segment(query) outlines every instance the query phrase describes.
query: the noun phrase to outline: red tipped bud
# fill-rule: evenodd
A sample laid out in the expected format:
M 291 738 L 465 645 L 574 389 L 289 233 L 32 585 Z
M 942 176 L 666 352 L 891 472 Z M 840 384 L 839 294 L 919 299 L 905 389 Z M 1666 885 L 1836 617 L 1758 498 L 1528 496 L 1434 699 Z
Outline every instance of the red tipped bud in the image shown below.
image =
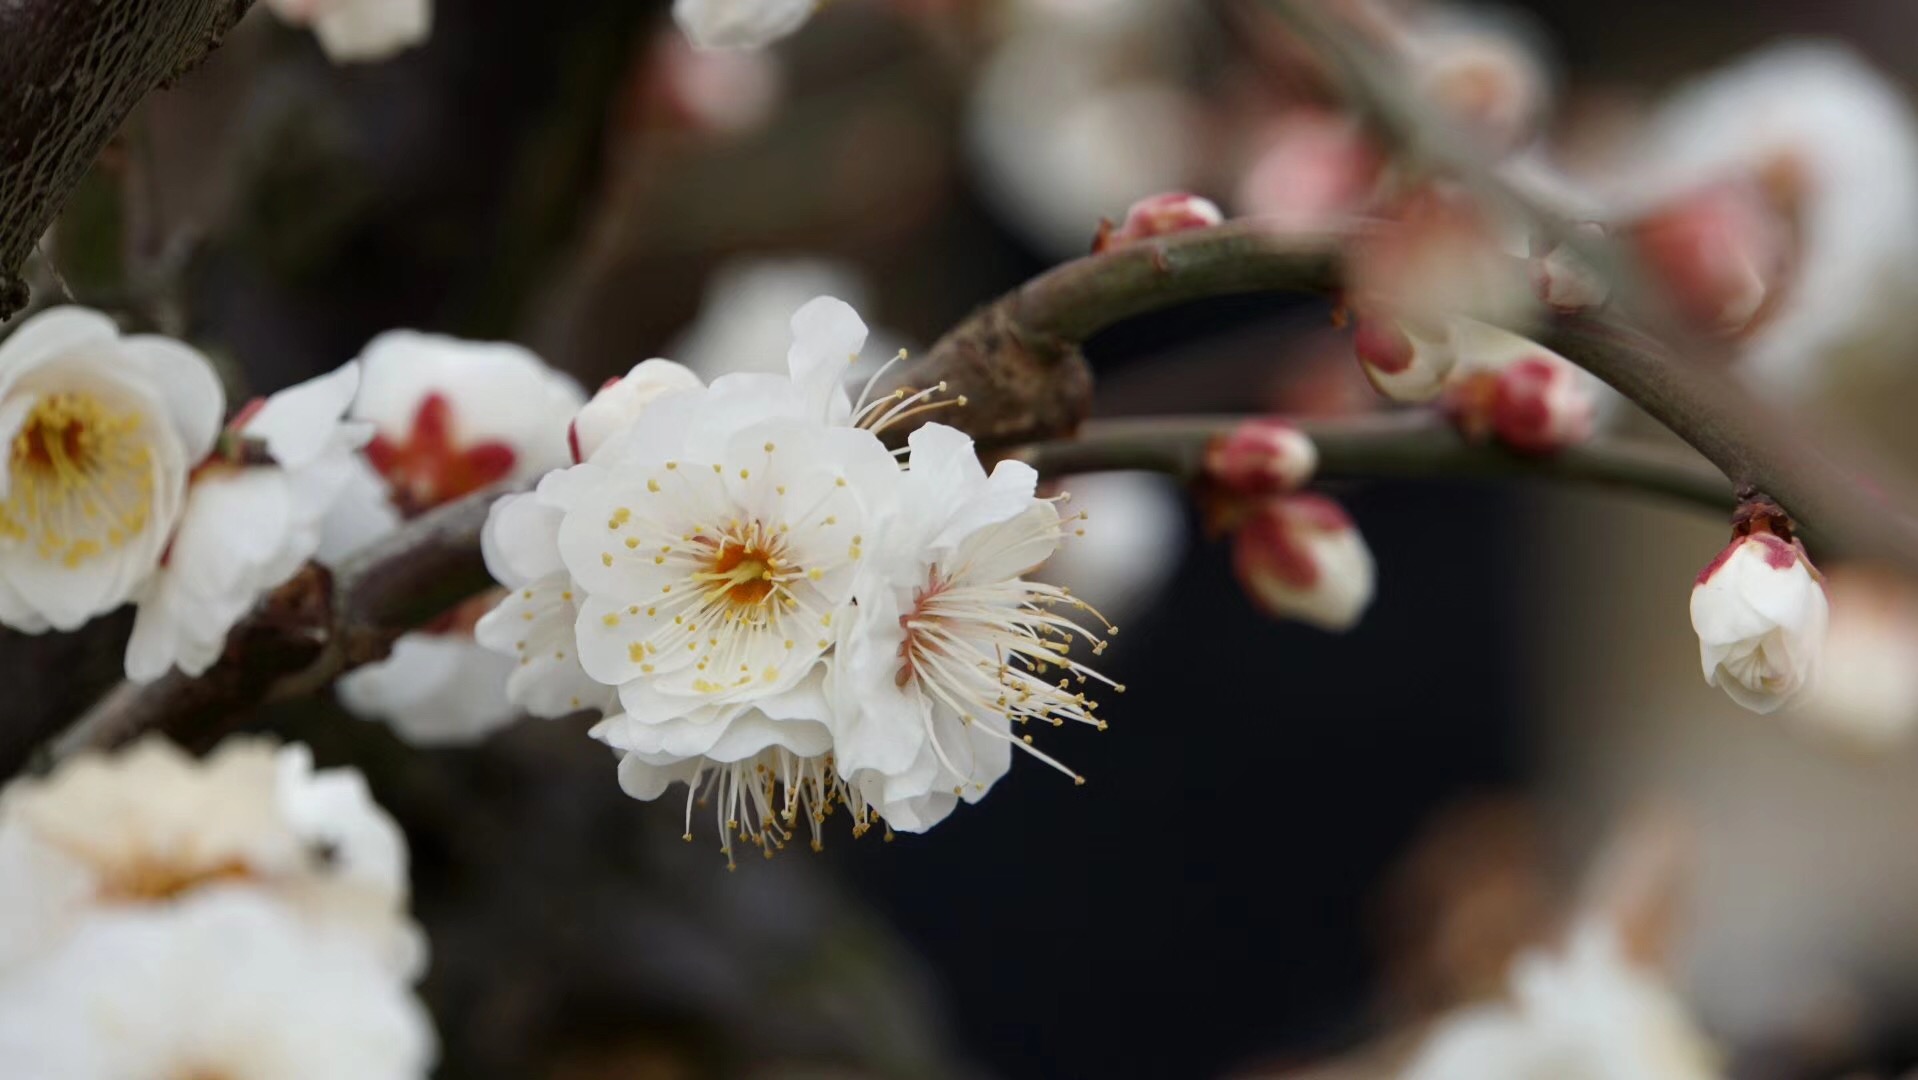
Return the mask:
M 1261 502 L 1238 526 L 1233 538 L 1233 567 L 1240 582 L 1253 602 L 1270 616 L 1306 622 L 1330 631 L 1347 631 L 1356 624 L 1374 596 L 1375 568 L 1372 556 L 1351 519 L 1336 502 L 1315 494 L 1293 494 Z
M 1448 331 L 1440 323 L 1435 331 L 1407 321 L 1361 316 L 1355 321 L 1354 352 L 1370 382 L 1384 396 L 1399 402 L 1424 402 L 1438 396 L 1457 359 Z
M 1205 467 L 1207 478 L 1231 494 L 1242 496 L 1272 495 L 1296 490 L 1309 480 L 1317 466 L 1317 451 L 1310 438 L 1293 426 L 1277 418 L 1258 418 L 1240 423 L 1227 435 L 1214 439 L 1206 450 Z
M 1137 201 L 1128 210 L 1122 223 L 1115 227 L 1108 221 L 1102 221 L 1092 246 L 1094 254 L 1112 250 L 1155 237 L 1219 225 L 1225 218 L 1219 207 L 1208 199 L 1188 193 L 1173 192 L 1154 195 Z
M 1593 380 L 1569 361 L 1524 338 L 1481 324 L 1462 323 L 1455 331 L 1461 366 L 1445 389 L 1442 404 L 1449 418 L 1469 440 L 1494 438 L 1515 451 L 1537 454 L 1552 453 L 1590 438 L 1595 424 L 1596 406 Z

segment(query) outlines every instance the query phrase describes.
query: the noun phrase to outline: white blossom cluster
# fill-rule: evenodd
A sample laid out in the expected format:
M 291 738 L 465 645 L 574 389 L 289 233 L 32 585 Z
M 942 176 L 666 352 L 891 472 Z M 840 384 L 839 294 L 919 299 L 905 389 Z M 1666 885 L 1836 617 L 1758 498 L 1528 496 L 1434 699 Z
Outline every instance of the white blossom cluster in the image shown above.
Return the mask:
M 75 757 L 44 779 L 19 780 L 0 793 L 0 1059 L 7 1075 L 30 1080 L 120 1080 L 131 1077 L 219 1077 L 223 1080 L 419 1080 L 437 1055 L 431 1022 L 409 988 L 425 968 L 425 940 L 408 914 L 407 849 L 401 830 L 371 799 L 362 776 L 352 769 L 315 770 L 306 748 L 254 739 L 232 739 L 202 762 L 153 737 L 112 756 Z
M 22 631 L 70 630 L 129 601 L 138 608 L 125 659 L 128 677 L 148 682 L 173 669 L 200 676 L 223 654 L 230 629 L 263 597 L 314 559 L 334 565 L 373 544 L 407 518 L 502 480 L 529 480 L 568 461 L 568 426 L 585 397 L 576 384 L 521 348 L 398 331 L 376 337 L 359 358 L 326 375 L 245 405 L 222 429 L 226 398 L 211 361 L 183 343 L 154 336 L 123 336 L 103 314 L 69 306 L 37 314 L 0 343 L 0 417 L 10 448 L 0 494 L 0 623 Z M 472 643 L 471 627 L 485 603 L 399 640 L 393 657 L 342 680 L 340 695 L 357 713 L 390 721 L 402 735 L 421 743 L 469 742 L 515 717 L 503 691 L 512 664 Z
M 894 829 L 921 831 L 944 819 L 960 800 L 977 801 L 1008 768 L 1015 746 L 1070 773 L 1031 745 L 1031 723 L 1103 725 L 1083 688 L 1104 679 L 1068 654 L 1082 640 L 1096 655 L 1114 628 L 1062 588 L 1026 579 L 1077 523 L 1036 492 L 1036 472 L 1012 460 L 985 471 L 968 436 L 935 422 L 917 428 L 902 463 L 875 432 L 964 399 L 939 400 L 940 388 L 851 400 L 841 381 L 866 342 L 866 326 L 846 303 L 822 296 L 793 315 L 787 374 L 740 371 L 707 382 L 670 360 L 650 359 L 589 401 L 573 428 L 578 465 L 546 476 L 536 492 L 496 503 L 483 538 L 489 567 L 511 593 L 477 625 L 480 642 L 518 659 L 507 690 L 515 705 L 548 717 L 590 708 L 606 714 L 592 734 L 620 752 L 619 782 L 632 796 L 652 800 L 677 781 L 688 785 L 688 835 L 695 796 L 709 798 L 730 854 L 735 834 L 770 853 L 804 829 L 817 845 L 824 816 L 844 803 L 858 832 L 881 820 Z

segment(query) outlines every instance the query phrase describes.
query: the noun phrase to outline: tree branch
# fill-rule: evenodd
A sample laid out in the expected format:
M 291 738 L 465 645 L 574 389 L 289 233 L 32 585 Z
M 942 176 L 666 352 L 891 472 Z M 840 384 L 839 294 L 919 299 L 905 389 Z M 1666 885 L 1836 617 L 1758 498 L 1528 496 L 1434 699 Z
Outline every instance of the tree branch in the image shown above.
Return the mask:
M 1519 455 L 1496 445 L 1468 442 L 1434 412 L 1418 410 L 1327 421 L 1295 421 L 1295 426 L 1312 438 L 1320 455 L 1315 481 L 1387 479 L 1520 479 L 1655 495 L 1723 515 L 1734 508 L 1733 488 L 1719 471 L 1694 455 L 1644 443 L 1606 439 L 1548 456 Z M 1188 482 L 1199 479 L 1207 446 L 1249 417 L 1201 416 L 1092 422 L 1078 437 L 1035 444 L 1011 453 L 1049 477 L 1128 468 L 1162 472 Z
M 250 6 L 251 0 L 116 0 L 88 3 L 71 0 L 12 0 L 0 4 L 0 320 L 25 305 L 29 293 L 20 269 L 77 184 L 140 98 L 188 70 L 213 49 Z

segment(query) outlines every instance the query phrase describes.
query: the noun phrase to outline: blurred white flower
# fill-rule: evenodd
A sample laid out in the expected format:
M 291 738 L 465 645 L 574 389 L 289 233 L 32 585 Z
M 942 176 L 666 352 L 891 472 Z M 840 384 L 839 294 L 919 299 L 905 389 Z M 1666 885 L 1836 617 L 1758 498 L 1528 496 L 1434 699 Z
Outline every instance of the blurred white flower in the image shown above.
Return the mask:
M 524 348 L 508 343 L 467 341 L 409 331 L 389 331 L 374 339 L 362 353 L 363 382 L 350 415 L 376 428 L 364 454 L 389 504 L 405 517 L 448 502 L 498 481 L 536 477 L 570 462 L 569 427 L 585 400 L 577 384 Z M 359 716 L 387 721 L 402 737 L 421 746 L 472 743 L 508 723 L 518 715 L 503 693 L 512 662 L 474 644 L 468 623 L 453 618 L 439 629 L 402 636 L 387 659 L 350 672 L 337 683 L 341 701 Z M 352 530 L 369 539 L 377 535 L 378 510 L 366 507 L 363 468 L 330 516 L 335 532 Z
M 1723 182 L 1757 184 L 1778 203 L 1795 233 L 1796 259 L 1776 308 L 1763 314 L 1744 350 L 1741 366 L 1763 388 L 1782 396 L 1799 395 L 1826 383 L 1845 364 L 1900 365 L 1908 355 L 1901 329 L 1918 294 L 1918 137 L 1903 93 L 1847 49 L 1830 44 L 1793 44 L 1766 50 L 1681 90 L 1655 119 L 1640 161 L 1616 173 L 1618 204 L 1641 213 Z
M 235 887 L 261 892 L 283 902 L 311 924 L 340 928 L 398 975 L 415 976 L 424 964 L 423 940 L 407 918 L 406 845 L 398 826 L 372 800 L 359 773 L 350 769 L 314 770 L 306 747 L 232 738 L 198 762 L 156 736 L 114 754 L 76 756 L 45 778 L 17 780 L 0 794 L 0 975 L 58 944 L 104 912 L 173 904 L 206 891 Z
M 353 456 L 371 433 L 367 426 L 342 420 L 358 384 L 358 368 L 352 364 L 275 394 L 237 417 L 231 429 L 236 437 L 262 441 L 272 464 L 247 464 L 214 459 L 194 473 L 185 508 L 161 566 L 137 594 L 138 611 L 126 652 L 127 675 L 137 681 L 152 681 L 174 666 L 190 676 L 204 672 L 222 653 L 228 632 L 264 594 L 288 580 L 318 551 L 325 514 L 351 480 Z
M 810 18 L 819 5 L 819 0 L 675 0 L 672 11 L 675 19 L 693 45 L 707 49 L 738 48 L 759 48 L 794 33 Z
M 707 281 L 698 316 L 674 341 L 667 351 L 688 369 L 707 381 L 732 372 L 785 373 L 793 313 L 817 296 L 837 297 L 856 309 L 864 309 L 868 298 L 867 286 L 853 267 L 831 259 L 797 256 L 736 258 L 715 270 Z M 897 352 L 898 343 L 882 328 L 872 332 L 862 354 L 865 359 L 845 374 L 856 381 Z
M 1707 683 L 1721 687 L 1739 704 L 1759 713 L 1770 713 L 1804 694 L 1817 680 L 1828 628 L 1829 604 L 1822 585 L 1800 542 L 1779 538 L 1766 527 L 1736 538 L 1699 574 L 1690 601 L 1692 622 L 1699 639 L 1702 666 Z
M 1507 24 L 1468 9 L 1434 5 L 1401 37 L 1410 85 L 1420 97 L 1448 113 L 1491 152 L 1511 152 L 1531 142 L 1551 102 L 1547 74 L 1533 44 Z
M 967 142 L 982 190 L 1013 227 L 1048 254 L 1062 257 L 1082 254 L 1101 216 L 1153 192 L 1188 188 L 1196 175 L 1200 136 L 1196 104 L 1174 77 L 1177 34 L 1164 32 L 1177 11 L 1161 4 L 1076 5 L 1027 5 L 1027 21 L 991 55 L 974 86 L 967 117 Z
M 1187 542 L 1186 497 L 1182 486 L 1160 473 L 1112 472 L 1070 477 L 1064 485 L 1079 521 L 1074 532 L 1031 577 L 1097 601 L 1100 611 L 1116 624 L 1125 625 L 1156 598 L 1177 571 Z
M 11 449 L 0 482 L 0 623 L 21 631 L 69 630 L 130 600 L 156 567 L 185 505 L 188 471 L 214 447 L 225 402 L 217 376 L 204 356 L 177 341 L 151 336 L 122 336 L 105 314 L 66 306 L 32 316 L 0 343 L 0 429 Z
M 1510 1002 L 1464 1009 L 1441 1020 L 1402 1076 L 1406 1080 L 1715 1080 L 1723 1075 L 1714 1052 L 1670 990 L 1651 973 L 1634 968 L 1624 955 L 1611 927 L 1588 923 L 1576 929 L 1563 955 L 1533 953 L 1520 957 L 1512 969 Z
M 1346 245 L 1347 292 L 1352 308 L 1364 317 L 1396 319 L 1403 325 L 1438 326 L 1451 319 L 1465 318 L 1518 329 L 1534 320 L 1539 305 L 1525 264 L 1513 254 L 1529 250 L 1530 238 L 1503 216 L 1494 214 L 1463 190 L 1427 183 L 1380 210 L 1391 226 L 1359 237 Z
M 1335 502 L 1317 494 L 1299 493 L 1260 501 L 1236 527 L 1233 537 L 1233 567 L 1243 588 L 1258 607 L 1275 618 L 1298 620 L 1330 631 L 1341 632 L 1354 628 L 1373 598 L 1376 571 L 1373 557 L 1349 515 Z
M 670 360 L 656 358 L 642 361 L 624 376 L 610 379 L 579 409 L 568 430 L 568 441 L 574 463 L 588 460 L 616 433 L 634 423 L 651 402 L 668 393 L 704 387 L 703 380 L 682 364 Z
M 467 631 L 445 633 L 410 633 L 398 638 L 386 660 L 363 666 L 337 681 L 335 688 L 341 703 L 356 715 L 385 722 L 403 739 L 416 746 L 470 745 L 520 716 L 506 689 L 515 668 L 513 660 L 479 644 Z
M 389 59 L 408 48 L 423 44 L 430 36 L 432 25 L 432 0 L 266 0 L 266 6 L 288 25 L 312 29 L 327 57 L 336 63 L 370 62 Z
M 0 1056 L 9 1075 L 26 1080 L 126 1080 L 130 1078 L 217 1078 L 233 1080 L 424 1080 L 437 1053 L 429 1015 L 394 974 L 341 933 L 317 931 L 267 894 L 227 888 L 205 893 L 161 909 L 122 909 L 104 913 L 39 960 L 0 978 Z
M 893 828 L 920 832 L 946 817 L 960 798 L 976 802 L 1007 771 L 1014 747 L 1079 780 L 1078 775 L 1034 747 L 1018 730 L 1035 721 L 1054 725 L 1068 721 L 1104 728 L 1082 688 L 1090 680 L 1113 684 L 1067 653 L 1068 644 L 1082 638 L 1096 656 L 1113 630 L 1097 612 L 1056 586 L 1021 578 L 1059 548 L 1063 525 L 1054 502 L 1035 497 L 1037 474 L 1023 462 L 1001 461 L 989 476 L 980 464 L 971 437 L 941 424 L 925 424 L 910 435 L 910 461 L 896 501 L 876 526 L 871 552 L 854 577 L 854 605 L 842 630 L 828 678 L 833 749 L 838 767 Z
M 1755 178 L 1718 182 L 1667 200 L 1629 223 L 1622 234 L 1679 316 L 1703 333 L 1732 336 L 1750 329 L 1789 290 L 1795 252 L 1794 226 Z
M 1832 568 L 1823 582 L 1830 610 L 1822 674 L 1803 699 L 1793 718 L 1820 732 L 1866 748 L 1884 748 L 1908 742 L 1918 724 L 1918 591 L 1898 572 L 1869 565 L 1847 564 Z
M 708 50 L 694 47 L 682 33 L 664 32 L 654 42 L 646 73 L 646 94 L 663 106 L 671 117 L 696 131 L 735 135 L 761 128 L 775 113 L 784 89 L 784 72 L 775 54 L 766 51 Z

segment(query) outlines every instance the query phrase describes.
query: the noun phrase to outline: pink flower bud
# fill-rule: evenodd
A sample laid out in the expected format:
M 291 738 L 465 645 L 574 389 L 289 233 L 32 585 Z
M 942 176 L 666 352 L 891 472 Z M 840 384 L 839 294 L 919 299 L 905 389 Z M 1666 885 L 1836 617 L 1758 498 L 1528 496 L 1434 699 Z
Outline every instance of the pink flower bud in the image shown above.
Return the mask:
M 1312 108 L 1291 109 L 1274 125 L 1267 144 L 1241 178 L 1235 197 L 1235 208 L 1242 214 L 1255 215 L 1284 231 L 1299 232 L 1336 229 L 1373 199 L 1386 158 L 1353 119 Z
M 1207 478 L 1231 494 L 1243 496 L 1273 495 L 1296 490 L 1309 480 L 1317 465 L 1317 451 L 1310 438 L 1293 426 L 1276 418 L 1261 417 L 1240 423 L 1229 434 L 1213 440 L 1207 448 L 1204 467 Z
M 1645 267 L 1661 283 L 1679 314 L 1704 332 L 1735 335 L 1751 327 L 1786 284 L 1793 249 L 1792 226 L 1757 181 L 1719 183 L 1671 201 L 1631 225 L 1627 233 Z
M 1241 584 L 1255 604 L 1271 616 L 1301 621 L 1340 633 L 1354 627 L 1373 597 L 1375 578 L 1373 557 L 1350 518 L 1336 502 L 1315 494 L 1293 494 L 1260 502 L 1238 526 L 1233 539 L 1233 566 Z
M 1092 246 L 1093 253 L 1115 250 L 1140 241 L 1169 234 L 1220 225 L 1225 218 L 1217 205 L 1202 197 L 1180 191 L 1149 196 L 1134 203 L 1128 210 L 1122 223 L 1115 228 L 1109 221 L 1102 221 Z
M 1597 411 L 1593 380 L 1569 361 L 1524 338 L 1490 326 L 1463 322 L 1454 328 L 1454 342 L 1460 353 L 1459 368 L 1445 388 L 1442 404 L 1447 415 L 1466 438 L 1476 440 L 1494 438 L 1515 451 L 1537 454 L 1552 453 L 1591 437 Z
M 577 414 L 568 430 L 569 447 L 576 462 L 586 461 L 613 436 L 636 421 L 646 406 L 656 399 L 669 393 L 703 386 L 702 380 L 683 365 L 665 359 L 649 359 L 636 366 L 625 377 L 608 380 Z
M 1354 351 L 1366 376 L 1381 395 L 1398 402 L 1424 402 L 1438 396 L 1458 357 L 1442 324 L 1433 330 L 1408 321 L 1376 317 L 1360 316 L 1355 320 Z
M 1782 539 L 1761 522 L 1753 531 L 1735 538 L 1699 575 L 1690 600 L 1691 620 L 1699 638 L 1702 666 L 1707 683 L 1722 687 L 1736 702 L 1756 712 L 1770 713 L 1799 697 L 1814 684 L 1822 657 L 1829 619 L 1829 602 L 1816 572 L 1799 541 Z

